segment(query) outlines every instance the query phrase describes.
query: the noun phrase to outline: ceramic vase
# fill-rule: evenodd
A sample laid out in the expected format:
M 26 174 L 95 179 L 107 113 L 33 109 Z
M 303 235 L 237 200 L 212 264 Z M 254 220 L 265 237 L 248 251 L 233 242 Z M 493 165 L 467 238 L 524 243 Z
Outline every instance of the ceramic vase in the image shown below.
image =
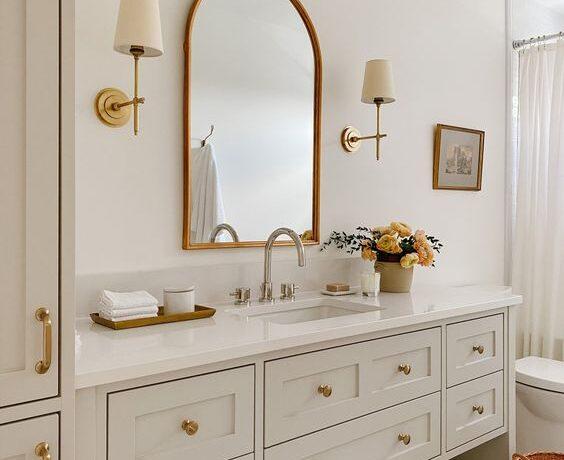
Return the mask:
M 408 268 L 402 268 L 399 262 L 395 262 L 375 261 L 375 271 L 381 274 L 380 291 L 392 293 L 406 293 L 410 292 L 413 278 L 413 273 L 414 267 Z

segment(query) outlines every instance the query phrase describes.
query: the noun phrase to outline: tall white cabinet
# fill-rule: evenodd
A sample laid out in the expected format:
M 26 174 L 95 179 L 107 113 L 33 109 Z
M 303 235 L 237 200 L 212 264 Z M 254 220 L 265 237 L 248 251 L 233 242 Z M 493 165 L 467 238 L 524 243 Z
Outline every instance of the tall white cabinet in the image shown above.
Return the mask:
M 63 97 L 61 56 L 62 8 L 66 6 L 64 0 L 0 0 L 0 98 L 2 109 L 0 113 L 0 396 L 0 460 L 16 458 L 59 458 L 60 421 L 63 416 L 63 391 L 68 379 L 61 366 L 61 344 L 63 340 L 70 346 L 72 334 L 61 321 L 63 299 L 61 278 L 63 247 L 62 242 L 63 214 L 62 177 L 63 139 L 62 106 L 67 102 Z

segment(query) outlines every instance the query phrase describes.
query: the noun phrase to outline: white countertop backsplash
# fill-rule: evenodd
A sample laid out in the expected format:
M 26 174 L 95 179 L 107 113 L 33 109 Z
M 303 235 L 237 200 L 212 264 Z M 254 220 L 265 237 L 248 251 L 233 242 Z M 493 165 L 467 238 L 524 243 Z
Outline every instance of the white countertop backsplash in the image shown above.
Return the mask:
M 215 316 L 207 319 L 117 331 L 92 323 L 88 317 L 77 320 L 76 371 L 76 388 L 83 388 L 155 374 L 226 361 L 289 348 L 349 337 L 469 314 L 485 312 L 501 307 L 520 304 L 522 297 L 512 294 L 511 288 L 500 286 L 478 286 L 440 287 L 416 287 L 410 294 L 397 294 L 381 293 L 375 298 L 364 298 L 359 295 L 336 298 L 326 298 L 334 302 L 353 302 L 384 309 L 360 314 L 337 317 L 326 320 L 295 324 L 274 324 L 257 318 L 242 316 L 236 312 L 233 303 L 223 303 L 210 305 L 218 308 Z M 320 298 L 319 291 L 299 294 L 299 300 Z

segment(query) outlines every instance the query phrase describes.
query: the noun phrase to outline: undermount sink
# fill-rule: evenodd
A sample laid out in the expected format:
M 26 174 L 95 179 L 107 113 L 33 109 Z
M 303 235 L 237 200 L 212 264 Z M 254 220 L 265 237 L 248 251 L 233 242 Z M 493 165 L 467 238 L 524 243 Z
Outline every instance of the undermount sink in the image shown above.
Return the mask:
M 351 310 L 344 308 L 325 305 L 321 305 L 316 307 L 309 307 L 277 313 L 261 315 L 261 319 L 278 324 L 292 324 L 325 319 L 349 315 L 362 313 L 362 311 Z
M 243 310 L 238 310 L 238 314 L 250 320 L 261 320 L 265 322 L 283 325 L 289 325 L 316 321 L 375 312 L 383 310 L 382 308 L 360 303 L 349 302 L 330 299 L 312 299 L 292 302 L 276 303 L 272 305 L 257 306 L 249 307 Z

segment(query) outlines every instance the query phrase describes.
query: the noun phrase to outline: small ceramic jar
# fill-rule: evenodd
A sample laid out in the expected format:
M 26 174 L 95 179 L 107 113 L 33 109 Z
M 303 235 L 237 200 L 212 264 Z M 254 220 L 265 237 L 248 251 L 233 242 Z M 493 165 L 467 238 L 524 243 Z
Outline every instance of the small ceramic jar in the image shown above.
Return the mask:
M 192 286 L 187 288 L 167 288 L 163 290 L 164 294 L 164 314 L 169 315 L 195 311 L 195 287 Z

